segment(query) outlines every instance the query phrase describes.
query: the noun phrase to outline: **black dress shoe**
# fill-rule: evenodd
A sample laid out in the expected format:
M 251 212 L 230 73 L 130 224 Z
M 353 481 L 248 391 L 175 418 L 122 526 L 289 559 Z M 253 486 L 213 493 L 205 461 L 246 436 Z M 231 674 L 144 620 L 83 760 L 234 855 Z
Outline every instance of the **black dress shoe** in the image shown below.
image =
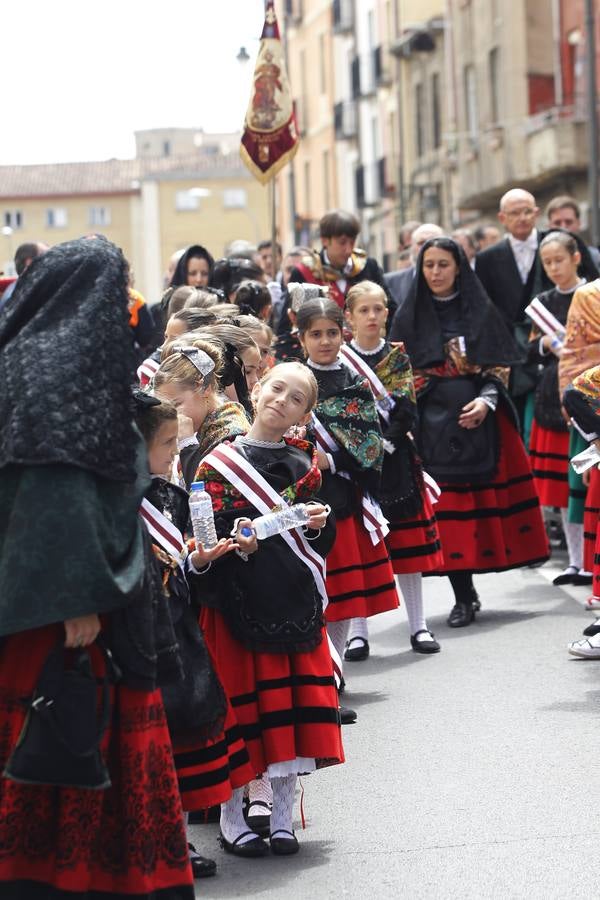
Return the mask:
M 370 650 L 368 641 L 364 638 L 356 637 L 347 642 L 343 660 L 350 661 L 362 661 L 368 659 Z
M 600 617 L 594 623 L 586 627 L 583 631 L 584 636 L 588 637 L 592 637 L 600 633 Z
M 455 604 L 446 623 L 451 627 L 456 628 L 468 626 L 475 620 L 475 610 L 472 601 L 466 602 L 461 601 Z
M 220 837 L 220 841 L 224 851 L 237 856 L 245 858 L 256 858 L 264 856 L 268 853 L 269 847 L 262 838 L 261 838 L 252 831 L 243 832 L 232 842 L 227 841 L 221 833 Z M 253 835 L 254 839 L 243 844 L 239 844 L 240 839 L 248 835 Z
M 356 711 L 346 707 L 341 706 L 339 709 L 340 720 L 342 725 L 351 724 L 355 723 L 357 719 L 357 715 Z
M 473 598 L 471 602 L 473 610 L 477 612 L 481 610 L 481 602 L 479 597 L 476 591 L 474 589 L 473 594 Z
M 593 577 L 592 573 L 583 574 L 579 572 L 573 577 L 572 584 L 579 586 L 585 585 L 587 586 L 592 585 L 593 581 Z
M 255 800 L 248 804 L 244 814 L 248 825 L 254 832 L 263 837 L 268 835 L 269 831 L 271 814 L 269 806 L 263 801 Z
M 198 879 L 203 878 L 215 876 L 217 869 L 217 865 L 215 861 L 204 857 L 199 854 L 193 844 L 188 843 L 189 857 L 194 879 Z
M 299 849 L 299 844 L 294 833 L 283 829 L 279 829 L 273 833 L 277 835 L 281 834 L 290 835 L 290 837 L 270 837 L 270 844 L 273 854 L 278 855 L 292 855 L 298 853 Z
M 579 570 L 574 566 L 568 566 L 565 570 L 552 580 L 553 585 L 558 586 L 569 584 L 576 584 L 575 578 L 578 577 Z M 591 585 L 591 577 L 589 582 Z
M 435 639 L 434 635 L 427 629 L 422 629 L 410 636 L 411 647 L 415 653 L 426 654 L 431 654 L 440 652 L 441 648 L 439 643 Z M 416 639 L 420 635 L 426 635 L 429 637 L 420 641 Z

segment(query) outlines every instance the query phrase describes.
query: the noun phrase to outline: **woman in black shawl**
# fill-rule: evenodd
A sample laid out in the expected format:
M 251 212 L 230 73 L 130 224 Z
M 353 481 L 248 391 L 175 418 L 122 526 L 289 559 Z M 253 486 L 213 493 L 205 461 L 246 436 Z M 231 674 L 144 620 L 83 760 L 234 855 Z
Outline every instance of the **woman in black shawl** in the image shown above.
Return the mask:
M 521 360 L 514 340 L 469 265 L 461 248 L 450 238 L 436 238 L 427 242 L 420 252 L 413 289 L 399 313 L 400 334 L 412 362 L 419 413 L 419 445 L 425 469 L 441 484 L 442 492 L 436 511 L 445 563 L 439 574 L 448 574 L 455 594 L 455 604 L 447 624 L 458 628 L 472 623 L 480 602 L 472 581 L 473 572 L 500 571 L 542 561 L 548 557 L 548 546 L 529 461 L 517 429 L 517 419 L 506 390 L 510 366 Z
M 176 775 L 159 684 L 181 675 L 172 624 L 152 582 L 149 542 L 138 511 L 149 481 L 143 443 L 132 423 L 129 388 L 135 369 L 133 341 L 128 322 L 127 265 L 120 251 L 108 241 L 78 240 L 57 246 L 31 263 L 0 319 L 0 559 L 0 765 L 3 769 L 14 749 L 46 659 L 54 648 L 65 646 L 64 664 L 69 670 L 86 647 L 95 678 L 104 679 L 104 656 L 95 639 L 100 634 L 122 671 L 122 679 L 111 690 L 111 718 L 100 748 L 112 783 L 105 791 L 74 786 L 67 765 L 40 783 L 23 783 L 4 776 L 0 781 L 0 897 L 38 898 L 135 896 L 165 900 L 193 898 L 192 879 Z M 78 723 L 82 712 L 77 706 L 70 717 Z M 31 768 L 30 780 L 38 780 L 37 769 Z

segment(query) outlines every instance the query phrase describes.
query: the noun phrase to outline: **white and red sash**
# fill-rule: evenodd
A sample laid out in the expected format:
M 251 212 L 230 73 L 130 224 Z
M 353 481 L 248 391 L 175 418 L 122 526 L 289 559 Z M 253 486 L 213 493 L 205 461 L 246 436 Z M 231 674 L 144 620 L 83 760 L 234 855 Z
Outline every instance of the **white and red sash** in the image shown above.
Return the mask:
M 374 396 L 377 408 L 379 413 L 386 423 L 389 423 L 390 414 L 395 404 L 394 399 L 385 387 L 375 372 L 356 352 L 352 347 L 344 343 L 340 349 L 339 354 L 342 358 L 343 363 L 356 374 L 365 377 L 368 381 Z
M 203 459 L 203 463 L 219 472 L 262 514 L 271 513 L 274 507 L 281 507 L 285 502 L 281 496 L 251 464 L 247 459 L 237 452 L 231 444 L 224 443 L 217 446 Z M 325 561 L 309 544 L 300 529 L 294 528 L 280 534 L 294 553 L 311 571 L 323 603 L 323 610 L 329 604 L 325 585 L 326 571 Z
M 158 370 L 160 363 L 148 357 L 140 365 L 137 370 L 137 377 L 143 387 L 150 382 Z
M 361 492 L 361 499 L 363 524 L 371 539 L 373 545 L 376 546 L 389 532 L 389 524 L 377 502 L 368 494 Z M 311 422 L 315 435 L 316 443 L 324 452 L 333 453 L 341 449 L 313 412 Z M 351 481 L 351 476 L 346 472 L 340 471 L 335 473 Z
M 161 512 L 144 497 L 141 504 L 140 513 L 151 536 L 167 553 L 175 559 L 183 570 L 188 553 L 187 545 L 179 529 Z

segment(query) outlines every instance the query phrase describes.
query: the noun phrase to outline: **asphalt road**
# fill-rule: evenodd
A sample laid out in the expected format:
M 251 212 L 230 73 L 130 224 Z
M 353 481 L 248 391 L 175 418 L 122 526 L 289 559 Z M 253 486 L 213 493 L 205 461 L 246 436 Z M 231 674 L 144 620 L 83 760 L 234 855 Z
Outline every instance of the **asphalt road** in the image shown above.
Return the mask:
M 432 657 L 416 655 L 409 648 L 406 621 L 402 611 L 371 619 L 371 657 L 365 662 L 346 665 L 348 689 L 344 702 L 358 709 L 358 723 L 344 728 L 347 763 L 304 778 L 307 830 L 295 823 L 302 850 L 296 857 L 244 861 L 224 855 L 216 843 L 218 828 L 214 824 L 191 829 L 198 848 L 219 861 L 217 877 L 197 882 L 198 898 L 248 897 L 305 900 L 381 898 L 554 898 L 599 896 L 595 865 L 599 840 L 597 753 L 599 740 L 600 662 L 570 658 L 565 648 L 593 618 L 580 606 L 589 591 L 583 587 L 566 591 L 550 585 L 558 566 L 547 567 L 475 578 L 483 606 L 475 624 L 467 629 L 449 630 L 444 622 L 452 600 L 447 579 L 427 579 L 425 595 L 429 623 L 442 644 L 442 653 Z

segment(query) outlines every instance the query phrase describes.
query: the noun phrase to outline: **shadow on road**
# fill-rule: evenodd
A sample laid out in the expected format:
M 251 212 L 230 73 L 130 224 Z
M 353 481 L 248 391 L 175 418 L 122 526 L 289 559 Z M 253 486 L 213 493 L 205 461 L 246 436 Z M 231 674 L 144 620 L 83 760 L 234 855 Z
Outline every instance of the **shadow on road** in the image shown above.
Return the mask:
M 293 883 L 301 872 L 328 865 L 335 845 L 333 841 L 312 841 L 304 838 L 310 831 L 306 831 L 298 830 L 297 834 L 301 847 L 299 855 L 281 858 L 270 855 L 260 859 L 246 860 L 229 856 L 217 855 L 218 851 L 211 854 L 218 862 L 218 872 L 216 877 L 196 882 L 196 897 L 206 900 L 241 897 L 258 896 L 268 892 L 271 896 L 294 897 Z M 316 883 L 326 883 L 327 879 L 324 875 L 315 875 Z

